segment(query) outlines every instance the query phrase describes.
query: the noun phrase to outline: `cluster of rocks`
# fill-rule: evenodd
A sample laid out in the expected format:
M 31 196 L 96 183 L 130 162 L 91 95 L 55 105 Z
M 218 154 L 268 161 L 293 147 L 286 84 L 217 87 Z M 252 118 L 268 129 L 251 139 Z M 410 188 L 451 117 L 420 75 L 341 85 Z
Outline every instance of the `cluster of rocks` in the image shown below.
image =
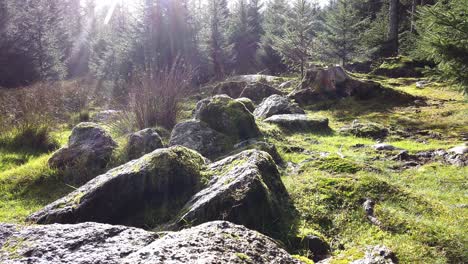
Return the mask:
M 274 94 L 283 95 L 282 91 L 279 90 L 268 84 L 260 82 L 256 82 L 234 81 L 229 81 L 227 82 L 222 82 L 215 86 L 212 92 L 213 95 L 227 95 L 233 98 L 248 98 L 257 103 L 261 102 L 265 98 Z

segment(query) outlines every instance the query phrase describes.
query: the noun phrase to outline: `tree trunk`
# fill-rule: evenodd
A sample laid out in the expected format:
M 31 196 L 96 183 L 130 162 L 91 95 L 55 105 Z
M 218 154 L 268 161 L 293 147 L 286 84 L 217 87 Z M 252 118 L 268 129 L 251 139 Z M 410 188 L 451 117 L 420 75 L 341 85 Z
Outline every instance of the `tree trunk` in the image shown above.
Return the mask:
M 398 13 L 399 7 L 399 0 L 390 0 L 389 17 L 389 26 L 388 37 L 389 51 L 390 55 L 394 56 L 398 55 L 398 39 L 399 17 Z

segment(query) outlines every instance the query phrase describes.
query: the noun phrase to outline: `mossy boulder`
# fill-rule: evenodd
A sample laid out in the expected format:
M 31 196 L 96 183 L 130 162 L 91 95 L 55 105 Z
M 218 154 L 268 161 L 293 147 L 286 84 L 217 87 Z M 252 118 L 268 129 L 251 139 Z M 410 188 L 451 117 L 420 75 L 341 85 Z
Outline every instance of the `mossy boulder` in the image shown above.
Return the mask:
M 231 156 L 237 154 L 246 150 L 254 149 L 266 152 L 271 156 L 277 165 L 283 165 L 283 160 L 274 144 L 266 142 L 253 139 L 249 140 L 247 140 L 239 143 L 234 146 L 234 150 L 228 155 Z
M 196 120 L 192 120 L 177 124 L 171 134 L 169 145 L 172 146 L 180 145 L 197 151 L 204 156 L 210 159 L 215 159 L 232 151 L 234 145 L 236 140 L 209 127 L 208 123 Z
M 53 168 L 71 172 L 75 171 L 79 172 L 84 170 L 88 173 L 72 173 L 71 175 L 72 179 L 66 179 L 76 183 L 83 183 L 90 179 L 90 175 L 101 172 L 107 165 L 117 144 L 107 132 L 101 127 L 94 123 L 85 122 L 77 125 L 73 129 L 67 146 L 62 148 L 55 152 L 49 160 L 49 165 Z
M 385 138 L 388 134 L 389 130 L 382 125 L 375 123 L 370 122 L 364 123 L 362 123 L 357 120 L 355 120 L 349 125 L 344 127 L 339 130 L 340 133 L 346 135 L 353 135 L 359 137 L 371 138 L 376 139 L 381 139 Z
M 225 81 L 227 82 L 223 82 L 219 83 L 213 88 L 212 95 L 227 95 L 233 98 L 239 98 L 239 97 L 244 89 L 246 87 L 248 83 L 244 81 Z
M 251 83 L 246 86 L 242 92 L 240 96 L 240 97 L 244 97 L 248 98 L 257 103 L 259 103 L 264 99 L 270 96 L 275 94 L 279 95 L 283 95 L 281 91 L 267 84 L 259 82 L 254 82 L 256 83 Z
M 185 206 L 175 224 L 180 227 L 188 223 L 195 224 L 222 219 L 236 223 L 280 239 L 285 237 L 294 219 L 294 210 L 290 202 L 289 196 L 282 182 L 277 168 L 271 156 L 265 152 L 256 150 L 248 150 L 209 165 L 205 173 L 211 175 L 211 180 L 206 188 L 195 195 Z
M 243 97 L 236 99 L 236 101 L 243 103 L 246 108 L 252 113 L 253 113 L 256 107 L 254 103 L 251 99 Z
M 297 104 L 293 103 L 287 98 L 283 96 L 279 95 L 272 95 L 264 100 L 255 110 L 253 113 L 256 118 L 260 118 L 262 119 L 270 117 L 274 115 L 287 114 L 305 114 L 305 111 L 298 106 Z
M 197 103 L 195 114 L 195 119 L 205 122 L 211 128 L 236 140 L 239 141 L 257 137 L 261 135 L 260 131 L 255 123 L 255 119 L 252 114 L 247 109 L 244 104 L 229 97 L 224 95 L 220 95 L 205 99 Z
M 330 130 L 329 126 L 329 122 L 327 118 L 312 118 L 302 114 L 284 114 L 280 115 L 275 115 L 268 118 L 264 120 L 264 122 L 278 125 L 282 128 L 292 131 L 308 131 L 325 132 Z
M 136 159 L 157 149 L 163 148 L 163 144 L 161 136 L 157 133 L 156 129 L 148 128 L 134 133 L 129 136 L 128 143 L 126 148 L 127 152 L 127 155 L 130 160 Z
M 200 171 L 206 160 L 196 152 L 183 147 L 173 147 L 165 149 L 159 149 L 138 159 L 111 170 L 106 173 L 95 178 L 68 195 L 52 203 L 29 217 L 28 221 L 41 224 L 60 223 L 78 223 L 90 221 L 104 223 L 151 227 L 169 220 L 191 197 L 203 187 L 202 177 Z

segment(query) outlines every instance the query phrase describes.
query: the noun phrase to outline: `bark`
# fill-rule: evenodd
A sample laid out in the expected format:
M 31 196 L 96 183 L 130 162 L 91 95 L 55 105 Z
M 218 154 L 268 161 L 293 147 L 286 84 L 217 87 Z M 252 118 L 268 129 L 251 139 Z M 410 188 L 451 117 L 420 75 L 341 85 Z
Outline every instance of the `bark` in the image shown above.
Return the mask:
M 398 39 L 399 17 L 398 11 L 399 9 L 399 0 L 390 0 L 389 19 L 389 28 L 388 35 L 389 51 L 390 55 L 395 56 L 398 54 L 398 44 L 399 40 Z

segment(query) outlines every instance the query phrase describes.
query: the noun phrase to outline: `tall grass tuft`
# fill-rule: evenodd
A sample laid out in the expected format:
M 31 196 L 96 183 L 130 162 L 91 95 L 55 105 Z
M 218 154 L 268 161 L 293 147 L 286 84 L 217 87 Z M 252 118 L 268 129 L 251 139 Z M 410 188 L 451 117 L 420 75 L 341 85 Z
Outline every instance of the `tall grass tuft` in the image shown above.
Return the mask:
M 176 123 L 177 116 L 181 109 L 179 103 L 187 94 L 191 85 L 194 74 L 194 70 L 191 66 L 187 65 L 181 60 L 177 60 L 172 66 L 157 72 L 147 72 L 140 76 L 134 79 L 130 88 L 130 110 L 133 114 L 136 123 L 139 129 L 157 126 L 158 125 L 167 128 L 172 128 Z

